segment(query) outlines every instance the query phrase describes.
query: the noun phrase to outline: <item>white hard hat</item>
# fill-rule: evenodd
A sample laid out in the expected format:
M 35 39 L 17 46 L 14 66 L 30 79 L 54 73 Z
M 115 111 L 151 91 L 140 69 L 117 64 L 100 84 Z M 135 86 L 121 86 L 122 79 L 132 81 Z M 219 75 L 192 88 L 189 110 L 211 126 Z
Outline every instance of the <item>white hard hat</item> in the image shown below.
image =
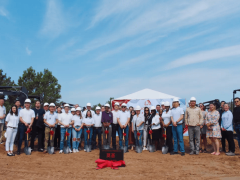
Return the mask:
M 30 99 L 26 99 L 25 102 L 26 103 L 31 103 L 31 100 Z
M 114 105 L 115 107 L 115 105 L 119 106 L 119 103 L 117 101 Z
M 81 111 L 81 107 L 77 107 L 76 110 L 77 111 Z
M 140 106 L 136 106 L 135 109 L 136 110 L 141 110 L 141 107 Z
M 165 105 L 165 102 L 162 102 L 161 105 Z
M 87 106 L 90 106 L 91 108 L 91 103 L 87 103 L 86 107 Z
M 153 106 L 152 105 L 151 110 L 156 110 L 155 106 Z
M 48 106 L 50 105 L 46 102 L 45 104 L 44 102 L 44 106 Z
M 167 100 L 164 104 L 164 106 L 170 106 L 170 104 Z
M 120 106 L 128 106 L 126 105 L 128 104 L 124 103 Z
M 51 107 L 55 107 L 55 104 L 54 103 L 50 103 L 49 107 L 50 106 Z
M 196 101 L 196 98 L 195 97 L 191 97 L 190 100 L 191 101 Z
M 96 110 L 100 110 L 102 109 L 98 106 L 97 105 Z
M 76 109 L 75 108 L 71 108 L 71 112 L 74 111 L 75 113 Z
M 110 107 L 110 105 L 108 103 L 104 105 L 106 107 Z
M 64 104 L 64 107 L 69 107 L 69 104 Z
M 179 99 L 177 98 L 173 98 L 173 102 L 179 102 Z

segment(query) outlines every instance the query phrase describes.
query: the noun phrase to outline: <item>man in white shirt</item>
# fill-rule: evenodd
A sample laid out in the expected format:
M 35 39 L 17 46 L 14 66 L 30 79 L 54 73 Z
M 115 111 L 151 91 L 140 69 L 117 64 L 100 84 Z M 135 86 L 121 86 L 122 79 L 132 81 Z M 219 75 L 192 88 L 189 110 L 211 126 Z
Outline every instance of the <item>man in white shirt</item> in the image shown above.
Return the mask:
M 116 132 L 118 131 L 119 127 L 117 119 L 118 117 L 118 113 L 121 112 L 117 109 L 119 109 L 119 104 L 117 101 L 114 105 L 114 110 L 112 112 L 113 116 L 112 131 L 112 146 L 115 151 L 116 149 Z
M 60 145 L 60 149 L 59 153 L 61 154 L 63 151 L 63 149 L 65 137 L 66 130 L 69 134 L 69 135 L 67 139 L 67 145 L 69 148 L 71 153 L 72 153 L 71 148 L 70 137 L 71 139 L 72 126 L 73 122 L 72 124 L 73 115 L 69 112 L 69 104 L 65 104 L 64 107 L 65 112 L 60 115 L 58 121 L 59 119 L 59 124 L 61 124 L 61 136 Z
M 47 113 L 46 112 L 44 116 L 45 130 L 45 136 L 44 149 L 44 153 L 47 153 L 47 148 L 50 135 L 50 131 L 52 130 L 54 132 L 52 136 L 52 140 L 50 140 L 51 146 L 52 147 L 54 147 L 54 140 L 53 142 L 55 135 L 55 125 L 57 124 L 58 120 L 58 114 L 54 112 L 55 110 L 55 105 L 54 103 L 50 103 L 49 107 L 49 111 Z
M 95 123 L 93 129 L 92 145 L 92 148 L 93 150 L 96 149 L 96 144 L 97 144 L 96 140 L 96 136 L 98 136 L 98 148 L 101 149 L 102 143 L 102 130 L 101 132 L 102 126 L 101 119 L 101 115 L 100 111 L 101 109 L 98 105 L 96 108 L 96 112 L 93 116 L 94 121 Z
M 4 105 L 4 99 L 0 99 L 0 144 L 3 144 L 2 140 L 2 136 L 4 125 L 4 120 L 6 116 L 6 109 Z
M 119 125 L 119 142 L 120 150 L 123 146 L 122 142 L 123 138 L 123 134 L 124 136 L 123 132 L 123 130 L 126 136 L 124 138 L 125 142 L 125 146 L 128 147 L 128 140 L 129 128 L 128 124 L 130 120 L 130 113 L 126 111 L 127 106 L 124 102 L 121 107 L 122 107 L 122 111 L 120 112 L 119 112 L 117 120 Z
M 92 115 L 92 118 L 95 113 L 92 109 L 91 111 L 91 103 L 87 103 L 87 107 L 86 105 L 87 109 L 83 112 L 83 118 L 86 118 L 86 114 L 88 110 L 90 110 Z
M 21 149 L 22 141 L 25 135 L 25 147 L 26 147 L 28 143 L 27 139 L 27 135 L 26 137 L 25 133 L 29 128 L 30 130 L 34 121 L 35 115 L 34 111 L 31 108 L 30 110 L 31 101 L 30 99 L 26 99 L 24 104 L 25 106 L 25 108 L 20 111 L 19 115 L 20 119 L 19 127 L 19 136 L 18 148 L 17 155 L 21 155 L 20 154 Z

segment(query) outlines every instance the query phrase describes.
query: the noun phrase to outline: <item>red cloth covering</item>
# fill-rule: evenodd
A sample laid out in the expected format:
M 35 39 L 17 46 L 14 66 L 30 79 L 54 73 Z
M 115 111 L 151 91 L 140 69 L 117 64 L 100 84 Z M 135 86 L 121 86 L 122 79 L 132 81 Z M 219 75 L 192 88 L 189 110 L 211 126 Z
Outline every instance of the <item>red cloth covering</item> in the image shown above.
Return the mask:
M 28 131 L 24 132 L 27 134 L 31 132 L 31 129 L 30 128 L 26 130 Z
M 65 136 L 69 136 L 70 135 L 66 130 L 65 135 Z
M 53 135 L 54 133 L 54 131 L 52 129 L 50 132 L 50 135 Z
M 95 169 L 102 169 L 106 167 L 110 167 L 112 169 L 118 169 L 118 167 L 125 166 L 125 161 L 122 160 L 118 161 L 112 161 L 100 159 L 98 159 L 95 161 L 97 164 L 97 168 Z

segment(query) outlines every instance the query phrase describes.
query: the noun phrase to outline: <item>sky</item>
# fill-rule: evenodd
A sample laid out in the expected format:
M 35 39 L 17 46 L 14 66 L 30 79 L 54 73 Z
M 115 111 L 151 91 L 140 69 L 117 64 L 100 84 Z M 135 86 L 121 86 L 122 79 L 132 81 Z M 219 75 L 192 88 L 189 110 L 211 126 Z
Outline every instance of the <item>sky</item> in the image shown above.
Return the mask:
M 167 0 L 123 0 L 119 1 L 113 0 L 99 0 L 83 1 L 73 0 L 69 1 L 57 0 L 0 0 L 0 68 L 16 82 L 25 70 L 31 66 L 38 72 L 49 69 L 58 80 L 62 87 L 61 92 L 62 100 L 69 103 L 77 103 L 83 106 L 88 102 L 93 104 L 104 103 L 111 97 L 117 98 L 143 89 L 148 88 L 189 100 L 193 96 L 197 98 L 197 102 L 201 102 L 216 99 L 230 101 L 232 97 L 232 91 L 240 88 L 239 82 L 240 72 L 240 0 L 234 0 Z

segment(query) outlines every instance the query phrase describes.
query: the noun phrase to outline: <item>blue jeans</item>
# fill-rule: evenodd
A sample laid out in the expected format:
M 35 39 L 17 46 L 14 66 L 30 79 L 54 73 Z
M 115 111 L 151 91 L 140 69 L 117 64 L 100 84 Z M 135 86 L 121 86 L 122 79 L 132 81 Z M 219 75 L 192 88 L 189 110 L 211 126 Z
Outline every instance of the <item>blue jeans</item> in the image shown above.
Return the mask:
M 123 130 L 119 125 L 119 145 L 121 149 L 123 146 L 122 142 L 123 140 Z M 129 131 L 129 127 L 127 126 L 124 130 L 124 131 L 126 134 L 125 138 L 124 136 L 125 142 L 125 146 L 129 147 L 128 146 L 128 141 Z
M 68 134 L 69 132 L 69 136 L 67 138 L 67 145 L 70 149 L 71 147 L 70 138 L 71 136 L 72 128 L 67 128 L 69 129 L 62 127 L 61 128 L 61 135 L 60 146 L 60 150 L 63 150 L 64 143 L 66 130 L 67 129 Z
M 180 152 L 185 152 L 184 147 L 183 134 L 183 130 L 182 125 L 178 125 L 175 127 L 176 126 L 172 126 L 172 131 L 174 142 L 174 152 L 178 152 L 178 142 L 180 146 Z
M 18 151 L 20 152 L 21 151 L 21 147 L 23 138 L 25 139 L 25 148 L 28 144 L 27 137 L 28 136 L 24 133 L 27 131 L 27 128 L 24 124 L 20 123 L 19 124 L 18 128 L 19 134 Z M 29 137 L 28 138 L 30 138 L 30 134 L 28 135 Z
M 134 131 L 135 145 L 138 146 L 142 146 L 142 142 L 143 130 L 139 130 L 140 136 L 139 135 L 139 139 L 138 141 L 137 130 Z
M 238 142 L 239 148 L 240 146 L 240 124 L 236 124 L 235 126 L 235 130 L 237 134 Z
M 80 142 L 80 138 L 82 133 L 82 129 L 79 130 L 81 131 L 76 131 L 73 127 L 72 129 L 72 145 L 73 149 L 78 149 Z M 74 126 L 78 129 L 81 127 L 79 126 Z M 75 140 L 73 139 L 76 138 Z
M 90 134 L 89 141 L 88 139 L 88 133 L 87 132 L 88 128 L 86 127 L 84 127 L 84 141 L 85 139 L 84 145 L 84 149 L 86 149 L 86 145 L 91 145 L 92 140 L 93 128 L 91 127 L 89 128 L 90 132 L 89 136 Z
M 96 143 L 97 145 L 96 138 L 98 135 L 98 148 L 101 149 L 102 141 L 102 127 L 93 127 L 93 131 L 92 144 L 92 149 L 96 149 Z

